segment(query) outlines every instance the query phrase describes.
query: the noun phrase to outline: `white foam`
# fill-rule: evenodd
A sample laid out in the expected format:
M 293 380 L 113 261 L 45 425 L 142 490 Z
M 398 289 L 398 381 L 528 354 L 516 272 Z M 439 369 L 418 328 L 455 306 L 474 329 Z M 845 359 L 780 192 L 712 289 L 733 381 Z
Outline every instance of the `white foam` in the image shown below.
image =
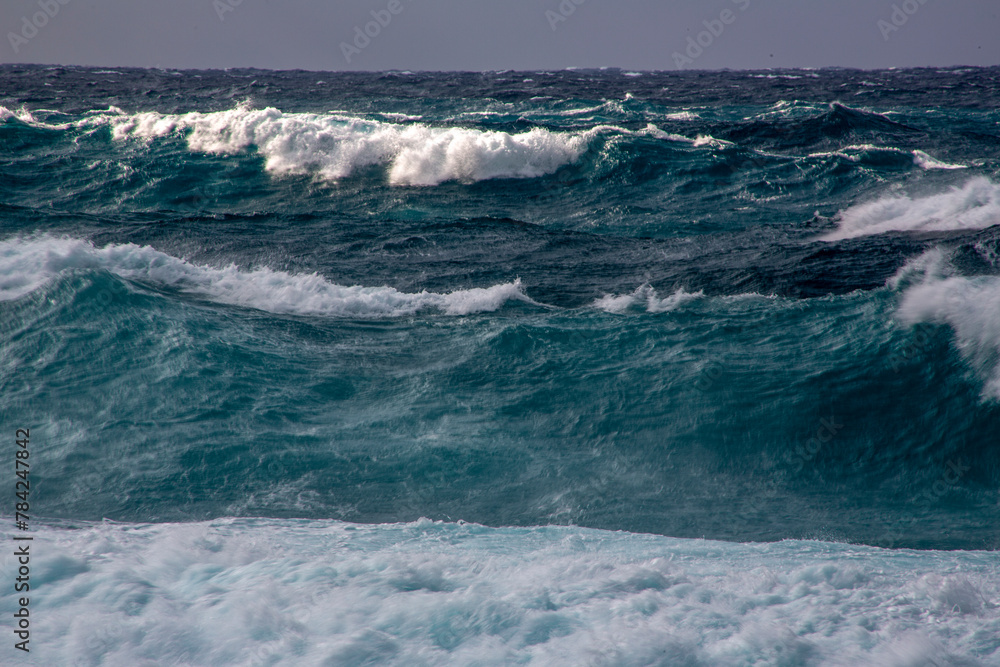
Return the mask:
M 954 332 L 956 348 L 983 380 L 983 398 L 992 400 L 1000 399 L 1000 278 L 993 276 L 963 277 L 953 267 L 948 253 L 936 247 L 909 261 L 887 282 L 887 286 L 902 293 L 896 316 L 904 324 L 932 323 L 950 326 Z M 987 261 L 995 262 L 991 250 L 984 248 L 979 251 Z
M 694 141 L 693 145 L 697 147 L 708 146 L 715 148 L 723 148 L 735 145 L 731 142 L 715 138 L 709 135 L 698 135 Z
M 955 331 L 955 344 L 958 350 L 983 379 L 983 398 L 1000 400 L 1000 278 L 993 277 L 966 278 L 954 276 L 938 280 L 932 280 L 912 286 L 905 291 L 897 312 L 899 319 L 908 324 L 927 322 L 949 325 Z
M 731 142 L 715 138 L 709 135 L 697 135 L 694 139 L 678 134 L 665 132 L 654 124 L 649 123 L 645 129 L 635 133 L 625 131 L 622 133 L 633 134 L 644 134 L 658 139 L 681 142 L 687 143 L 695 147 L 723 148 L 735 145 Z
M 110 106 L 107 110 L 91 112 L 83 119 L 76 122 L 53 122 L 54 117 L 68 117 L 66 113 L 52 109 L 29 109 L 23 106 L 15 111 L 0 105 L 0 121 L 5 121 L 13 118 L 34 128 L 53 131 L 63 131 L 75 128 L 82 128 L 89 129 L 96 125 L 105 124 L 108 116 L 125 114 L 118 107 Z
M 803 76 L 799 75 L 777 74 L 755 74 L 750 76 L 753 78 L 780 79 L 790 79 L 792 80 L 804 78 Z M 819 75 L 812 74 L 810 76 L 817 76 Z
M 94 120 L 110 124 L 116 140 L 130 138 L 155 139 L 174 134 L 184 135 L 191 151 L 220 154 L 233 154 L 254 148 L 266 158 L 266 170 L 276 174 L 315 174 L 326 179 L 341 179 L 366 166 L 386 165 L 392 185 L 435 185 L 449 180 L 476 181 L 498 178 L 531 178 L 550 174 L 581 157 L 594 133 L 563 133 L 537 128 L 519 134 L 454 127 L 434 127 L 424 124 L 403 124 L 362 119 L 340 114 L 285 113 L 273 108 L 256 110 L 241 106 L 231 110 L 211 113 L 164 114 L 153 112 L 130 114 L 103 114 Z
M 31 653 L 18 657 L 21 664 L 184 665 L 533 665 L 679 665 L 732 667 L 750 665 L 902 666 L 997 663 L 998 656 L 1000 565 L 989 552 L 918 552 L 812 542 L 734 544 L 572 528 L 499 528 L 420 521 L 408 524 L 355 525 L 329 521 L 229 520 L 187 524 L 84 524 L 71 529 L 37 526 L 31 546 Z M 12 549 L 4 549 L 0 564 L 6 573 L 17 569 Z M 9 619 L 14 610 L 14 595 L 4 595 L 0 610 Z
M 0 121 L 6 121 L 11 119 L 15 119 L 25 124 L 35 127 L 44 127 L 44 124 L 37 119 L 32 111 L 23 106 L 15 111 L 3 106 L 0 106 Z M 55 129 L 59 129 L 69 127 L 67 126 L 51 126 Z
M 675 293 L 660 300 L 656 291 L 650 285 L 646 284 L 636 289 L 632 294 L 624 295 L 612 295 L 608 294 L 596 300 L 592 305 L 607 312 L 621 314 L 636 306 L 645 306 L 646 311 L 650 313 L 659 313 L 671 311 L 690 301 L 703 297 L 703 292 L 689 293 L 682 288 L 678 289 Z
M 913 153 L 915 164 L 926 170 L 935 170 L 933 169 L 948 170 L 964 169 L 969 168 L 965 165 L 946 163 L 936 159 L 924 152 L 916 149 Z
M 786 117 L 796 114 L 800 114 L 813 113 L 820 110 L 821 107 L 797 100 L 788 101 L 786 100 L 779 100 L 763 111 L 757 114 L 743 118 L 744 120 L 763 119 L 769 119 L 775 117 Z
M 681 142 L 690 144 L 694 144 L 694 140 L 688 137 L 674 133 L 665 132 L 654 124 L 649 123 L 645 129 L 640 132 L 640 133 L 657 139 L 671 141 Z
M 325 114 L 285 113 L 275 108 L 253 109 L 243 104 L 225 112 L 170 114 L 143 112 L 131 114 L 116 107 L 91 112 L 77 122 L 55 123 L 38 120 L 27 108 L 15 112 L 0 106 L 0 121 L 13 117 L 38 128 L 52 130 L 110 128 L 115 141 L 138 140 L 151 141 L 173 136 L 184 137 L 190 151 L 231 156 L 253 149 L 265 158 L 265 170 L 277 175 L 310 174 L 329 180 L 343 179 L 366 167 L 385 166 L 390 184 L 400 186 L 430 186 L 453 180 L 470 182 L 501 178 L 533 178 L 549 175 L 581 158 L 592 140 L 601 135 L 637 136 L 642 135 L 688 143 L 698 147 L 725 148 L 733 143 L 702 134 L 694 139 L 664 132 L 652 124 L 637 132 L 613 125 L 599 125 L 583 131 L 559 132 L 538 128 L 516 134 L 459 127 L 443 127 L 413 122 L 421 117 L 386 112 L 375 114 L 385 120 L 369 120 L 339 110 Z M 613 103 L 606 103 L 595 107 L 563 111 L 556 115 L 574 116 L 591 114 Z M 687 121 L 699 119 L 696 113 L 683 111 L 666 115 L 666 120 Z M 462 113 L 466 116 L 498 115 L 494 110 Z
M 423 115 L 413 115 L 401 113 L 389 112 L 380 112 L 378 115 L 390 121 L 397 122 L 406 122 L 419 121 L 423 119 Z
M 664 119 L 672 121 L 692 121 L 699 120 L 700 116 L 696 113 L 687 110 L 683 111 L 670 113 L 665 115 Z
M 905 195 L 893 195 L 871 202 L 857 205 L 840 212 L 837 219 L 838 229 L 822 237 L 821 240 L 833 241 L 891 232 L 921 232 L 983 229 L 1000 223 L 1000 186 L 983 177 L 978 177 L 970 180 L 961 187 L 953 187 L 942 193 L 916 198 Z
M 554 115 L 566 117 L 583 116 L 591 116 L 597 113 L 608 109 L 610 103 L 602 103 L 602 104 L 594 106 L 576 109 L 572 109 L 556 112 Z
M 839 157 L 856 163 L 861 161 L 862 154 L 867 153 L 876 153 L 880 152 L 885 153 L 906 154 L 907 152 L 897 148 L 885 146 L 878 146 L 870 144 L 858 144 L 844 147 L 835 151 L 817 152 L 808 155 L 809 158 Z
M 917 284 L 926 282 L 930 280 L 940 280 L 955 273 L 949 262 L 949 256 L 940 246 L 929 249 L 917 257 L 911 258 L 886 282 L 887 286 L 895 290 L 902 290 Z
M 863 155 L 867 153 L 892 153 L 902 155 L 911 154 L 914 164 L 925 170 L 946 170 L 967 169 L 966 165 L 946 163 L 935 158 L 920 150 L 907 151 L 889 146 L 878 146 L 870 144 L 860 144 L 847 146 L 838 150 L 812 153 L 806 157 L 811 158 L 822 158 L 837 157 L 857 163 L 861 162 Z
M 409 316 L 428 309 L 436 309 L 448 315 L 460 315 L 495 311 L 511 300 L 535 303 L 524 294 L 520 281 L 441 294 L 432 292 L 406 293 L 387 287 L 340 286 L 315 273 L 295 274 L 264 268 L 245 270 L 234 265 L 218 268 L 192 263 L 146 246 L 131 244 L 113 244 L 98 249 L 85 240 L 43 236 L 28 239 L 16 238 L 0 242 L 0 301 L 18 298 L 38 288 L 59 275 L 76 270 L 105 270 L 127 279 L 143 281 L 204 296 L 213 301 L 282 314 L 364 318 Z

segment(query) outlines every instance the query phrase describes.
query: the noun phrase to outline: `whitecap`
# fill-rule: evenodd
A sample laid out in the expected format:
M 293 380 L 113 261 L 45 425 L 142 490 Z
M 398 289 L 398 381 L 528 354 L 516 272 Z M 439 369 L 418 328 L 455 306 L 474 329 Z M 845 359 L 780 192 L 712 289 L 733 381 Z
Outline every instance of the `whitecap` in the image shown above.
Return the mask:
M 520 281 L 443 293 L 426 292 L 407 293 L 388 287 L 344 286 L 331 282 L 317 273 L 289 273 L 264 267 L 251 270 L 242 269 L 233 264 L 219 268 L 195 263 L 159 251 L 151 247 L 132 244 L 113 244 L 100 248 L 82 239 L 41 236 L 32 238 L 15 238 L 0 242 L 0 301 L 16 299 L 42 286 L 58 276 L 77 270 L 104 270 L 126 279 L 147 282 L 201 296 L 215 302 L 283 314 L 311 316 L 369 318 L 411 316 L 425 310 L 436 310 L 450 316 L 496 311 L 509 301 L 536 303 L 526 296 Z
M 984 381 L 983 396 L 989 399 L 1000 399 L 1000 277 L 992 276 L 963 277 L 959 275 L 951 264 L 949 254 L 940 248 L 933 248 L 906 263 L 888 283 L 889 287 L 903 291 L 896 315 L 899 320 L 908 325 L 927 323 L 947 325 L 954 331 L 956 348 Z
M 718 139 L 709 135 L 698 135 L 692 144 L 696 147 L 708 146 L 714 148 L 723 148 L 734 145 L 733 143 L 725 140 Z
M 663 116 L 664 120 L 675 121 L 692 121 L 699 120 L 700 116 L 696 113 L 684 110 L 686 111 L 673 112 Z
M 879 146 L 868 144 L 860 144 L 858 145 L 851 145 L 832 151 L 810 153 L 807 157 L 812 158 L 818 158 L 839 157 L 854 162 L 860 162 L 863 153 L 887 153 L 904 154 L 907 152 L 897 148 L 885 146 Z
M 102 113 L 89 118 L 85 123 L 109 123 L 114 139 L 160 139 L 174 134 L 185 137 L 190 151 L 214 154 L 235 154 L 254 148 L 265 157 L 265 168 L 273 174 L 313 174 L 330 180 L 345 178 L 360 169 L 375 165 L 385 165 L 392 185 L 433 186 L 449 180 L 476 181 L 499 178 L 532 178 L 548 175 L 577 160 L 586 149 L 593 132 L 557 132 L 539 128 L 515 134 L 458 127 L 439 127 L 416 123 L 379 122 L 342 114 L 285 113 L 273 108 L 256 110 L 241 106 L 231 110 L 211 113 L 163 114 L 154 111 L 131 114 Z
M 621 314 L 636 306 L 644 307 L 648 313 L 660 313 L 672 311 L 689 302 L 703 297 L 703 292 L 690 293 L 680 288 L 671 295 L 661 299 L 658 295 L 657 291 L 645 283 L 630 294 L 624 295 L 615 295 L 607 294 L 593 302 L 592 306 L 610 313 Z
M 940 169 L 947 170 L 964 169 L 969 167 L 965 165 L 946 163 L 936 159 L 924 152 L 919 150 L 913 150 L 914 163 L 918 166 L 926 170 Z
M 984 229 L 1000 223 L 1000 186 L 982 176 L 970 180 L 960 187 L 953 187 L 942 193 L 915 198 L 905 195 L 893 195 L 870 202 L 853 206 L 839 213 L 837 217 L 837 230 L 820 238 L 825 241 L 834 241 L 890 232 L 922 232 Z

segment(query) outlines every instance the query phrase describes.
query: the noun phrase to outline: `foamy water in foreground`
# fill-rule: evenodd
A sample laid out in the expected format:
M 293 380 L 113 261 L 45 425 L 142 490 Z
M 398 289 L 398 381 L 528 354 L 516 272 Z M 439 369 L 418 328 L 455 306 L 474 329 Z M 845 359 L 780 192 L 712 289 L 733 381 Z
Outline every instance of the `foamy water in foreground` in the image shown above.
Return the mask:
M 902 667 L 991 664 L 1000 645 L 1000 562 L 992 552 L 927 552 L 796 541 L 767 544 L 738 544 L 561 527 L 514 529 L 426 521 L 376 526 L 332 522 L 229 519 L 193 524 L 97 524 L 37 530 L 33 545 L 36 592 L 32 605 L 36 647 L 28 664 L 136 666 L 149 665 L 646 665 L 861 665 Z M 0 611 L 8 619 L 15 609 L 6 595 Z M 4 572 L 12 568 L 12 557 L 4 555 Z

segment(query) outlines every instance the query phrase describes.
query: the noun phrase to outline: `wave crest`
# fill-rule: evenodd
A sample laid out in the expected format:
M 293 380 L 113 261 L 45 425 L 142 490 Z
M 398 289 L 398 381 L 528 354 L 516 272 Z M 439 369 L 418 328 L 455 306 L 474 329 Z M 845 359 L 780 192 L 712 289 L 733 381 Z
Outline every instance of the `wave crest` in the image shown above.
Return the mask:
M 349 116 L 282 112 L 273 108 L 258 110 L 241 107 L 223 112 L 170 115 L 153 112 L 104 116 L 117 140 L 133 137 L 152 139 L 185 132 L 189 148 L 196 152 L 232 154 L 254 147 L 266 158 L 266 170 L 279 174 L 315 174 L 326 179 L 341 179 L 364 167 L 386 164 L 392 185 L 432 186 L 449 180 L 478 181 L 499 178 L 533 178 L 550 174 L 578 159 L 586 149 L 592 133 L 559 133 L 537 128 L 519 134 L 454 127 L 434 127 L 422 124 L 400 124 L 369 120 Z
M 42 286 L 60 274 L 74 270 L 104 270 L 127 279 L 146 281 L 206 297 L 216 302 L 283 314 L 317 316 L 371 318 L 409 316 L 428 309 L 435 309 L 448 315 L 462 315 L 495 311 L 511 300 L 535 303 L 524 294 L 520 281 L 441 294 L 432 292 L 404 293 L 390 287 L 343 286 L 331 282 L 317 273 L 293 274 L 264 267 L 250 271 L 242 270 L 234 264 L 221 268 L 195 264 L 149 247 L 132 244 L 112 244 L 99 249 L 83 239 L 40 237 L 31 239 L 16 239 L 0 242 L 0 301 L 15 299 Z
M 961 187 L 953 187 L 942 193 L 920 198 L 898 195 L 882 198 L 876 201 L 850 207 L 839 214 L 837 230 L 820 238 L 825 241 L 836 241 L 891 232 L 922 232 L 984 229 L 1000 223 L 1000 186 L 982 176 L 971 180 Z
M 703 296 L 703 292 L 689 293 L 680 287 L 674 294 L 661 299 L 654 288 L 647 284 L 639 287 L 632 294 L 624 295 L 614 295 L 608 294 L 594 301 L 593 306 L 610 313 L 621 314 L 632 308 L 645 306 L 647 313 L 661 313 L 671 311 L 688 302 L 698 299 Z
M 945 324 L 955 331 L 957 349 L 984 379 L 983 396 L 992 399 L 1000 399 L 1000 277 L 992 276 L 964 277 L 956 275 L 942 249 L 934 248 L 908 263 L 890 283 L 890 287 L 903 286 L 904 290 L 897 312 L 899 320 L 910 325 L 922 323 Z

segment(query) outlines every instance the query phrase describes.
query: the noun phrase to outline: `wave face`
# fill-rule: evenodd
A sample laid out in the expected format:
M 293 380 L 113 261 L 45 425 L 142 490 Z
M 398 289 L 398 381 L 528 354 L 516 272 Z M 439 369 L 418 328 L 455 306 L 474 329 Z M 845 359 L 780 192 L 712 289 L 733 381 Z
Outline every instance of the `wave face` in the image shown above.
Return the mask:
M 69 654 L 88 664 L 493 664 L 997 664 L 995 561 L 1000 521 L 1000 206 L 999 69 L 723 73 L 521 72 L 478 74 L 203 72 L 2 66 L 0 76 L 0 398 L 8 430 L 31 428 L 31 504 L 39 545 L 38 631 L 56 653 L 37 664 L 63 664 Z M 301 556 L 278 553 L 275 535 L 285 535 Z M 90 630 L 114 620 L 116 636 Z

